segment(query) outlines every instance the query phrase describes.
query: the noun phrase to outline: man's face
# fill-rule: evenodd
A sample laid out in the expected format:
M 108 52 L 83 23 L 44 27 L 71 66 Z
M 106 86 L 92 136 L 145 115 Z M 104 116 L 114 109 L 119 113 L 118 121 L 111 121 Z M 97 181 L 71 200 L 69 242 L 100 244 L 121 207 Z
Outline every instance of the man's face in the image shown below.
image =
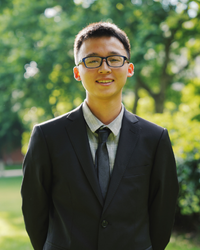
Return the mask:
M 132 76 L 134 68 L 132 63 L 127 63 L 126 60 L 122 67 L 114 68 L 108 66 L 105 59 L 102 64 L 99 68 L 95 68 L 91 69 L 85 67 L 84 62 L 74 68 L 74 76 L 76 80 L 81 81 L 85 89 L 86 89 L 87 99 L 94 100 L 94 101 L 98 99 L 115 100 L 112 98 L 120 98 L 121 100 L 122 89 L 126 82 L 127 78 Z M 126 51 L 123 45 L 117 38 L 113 37 L 101 37 L 99 38 L 90 38 L 83 42 L 83 43 L 78 54 L 78 61 L 85 57 L 92 56 L 98 56 L 105 57 L 113 55 L 121 55 L 127 57 Z

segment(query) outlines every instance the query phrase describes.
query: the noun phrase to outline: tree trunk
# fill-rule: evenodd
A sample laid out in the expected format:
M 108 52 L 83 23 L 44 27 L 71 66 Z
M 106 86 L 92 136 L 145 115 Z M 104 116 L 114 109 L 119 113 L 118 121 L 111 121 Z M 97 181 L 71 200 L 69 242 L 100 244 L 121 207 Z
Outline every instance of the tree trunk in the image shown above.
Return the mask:
M 155 112 L 158 113 L 163 113 L 164 109 L 165 98 L 165 94 L 164 93 L 161 93 L 154 95 L 153 99 L 154 97 L 155 108 Z
M 139 84 L 140 83 L 136 82 L 135 91 L 135 98 L 134 103 L 133 110 L 132 110 L 135 115 L 137 112 L 137 107 L 139 98 L 138 91 L 140 87 L 139 88 Z

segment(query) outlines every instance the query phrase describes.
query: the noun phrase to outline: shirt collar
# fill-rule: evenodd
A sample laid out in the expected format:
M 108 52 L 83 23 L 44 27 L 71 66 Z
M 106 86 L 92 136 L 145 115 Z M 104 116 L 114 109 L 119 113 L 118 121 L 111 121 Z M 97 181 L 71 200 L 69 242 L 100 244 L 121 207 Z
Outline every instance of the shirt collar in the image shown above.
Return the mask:
M 124 106 L 122 103 L 122 108 L 119 115 L 109 124 L 107 125 L 103 124 L 91 111 L 88 106 L 85 99 L 82 106 L 83 111 L 83 115 L 88 126 L 93 133 L 102 126 L 104 127 L 108 127 L 112 132 L 115 136 L 117 136 L 121 128 L 121 125 L 124 112 Z

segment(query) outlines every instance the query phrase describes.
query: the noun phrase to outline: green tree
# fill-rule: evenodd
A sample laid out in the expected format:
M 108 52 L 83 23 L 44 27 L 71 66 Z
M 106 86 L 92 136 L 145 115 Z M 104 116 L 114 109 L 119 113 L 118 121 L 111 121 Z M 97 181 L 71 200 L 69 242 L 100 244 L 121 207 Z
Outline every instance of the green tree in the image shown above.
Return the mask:
M 0 28 L 1 39 L 0 50 L 1 61 L 0 70 L 1 112 L 11 117 L 21 117 L 25 127 L 31 127 L 36 123 L 53 117 L 63 113 L 76 106 L 84 99 L 85 93 L 81 84 L 73 79 L 72 69 L 74 65 L 73 54 L 73 43 L 75 36 L 80 29 L 90 23 L 101 20 L 113 22 L 126 31 L 130 39 L 132 47 L 132 61 L 135 65 L 135 77 L 130 79 L 125 88 L 125 96 L 130 93 L 135 93 L 132 99 L 132 109 L 135 113 L 138 105 L 138 100 L 142 98 L 144 90 L 153 101 L 152 106 L 156 112 L 163 112 L 164 108 L 168 108 L 165 104 L 169 102 L 175 103 L 174 110 L 178 107 L 180 100 L 180 91 L 176 91 L 178 86 L 177 82 L 181 82 L 184 87 L 188 80 L 195 77 L 194 66 L 200 52 L 200 26 L 198 21 L 200 13 L 198 1 L 168 0 L 163 1 L 143 0 L 125 0 L 121 3 L 117 0 L 100 0 L 92 1 L 81 0 L 67 1 L 61 0 L 35 1 L 27 2 L 23 0 L 1 1 Z M 2 115 L 1 122 L 2 126 L 1 135 L 7 134 L 14 120 L 8 118 L 8 127 Z M 21 131 L 23 126 L 21 123 Z
M 64 113 L 79 105 L 85 97 L 85 92 L 81 84 L 74 79 L 72 70 L 74 66 L 73 51 L 73 42 L 78 31 L 90 23 L 102 20 L 116 23 L 120 28 L 125 30 L 130 38 L 132 55 L 131 60 L 135 65 L 135 76 L 129 79 L 124 90 L 124 102 L 130 110 L 169 129 L 178 165 L 178 170 L 181 193 L 179 201 L 180 213 L 185 214 L 197 213 L 200 207 L 199 194 L 199 145 L 200 140 L 198 131 L 200 115 L 199 90 L 199 82 L 196 77 L 199 73 L 200 39 L 200 5 L 198 0 L 128 0 L 121 1 L 117 0 L 43 0 L 37 1 L 11 0 L 9 1 L 0 1 L 0 60 L 0 147 L 19 145 L 22 132 L 23 151 L 25 154 L 31 130 L 33 125 Z
M 0 53 L 2 60 L 0 80 L 2 84 L 11 86 L 13 90 L 23 92 L 23 98 L 16 100 L 22 103 L 19 113 L 25 116 L 27 111 L 34 106 L 44 109 L 44 115 L 41 120 L 58 115 L 77 105 L 84 97 L 84 91 L 81 85 L 74 80 L 72 70 L 74 65 L 73 54 L 73 43 L 75 36 L 80 29 L 91 22 L 102 20 L 114 22 L 121 28 L 125 30 L 130 38 L 132 47 L 132 60 L 135 65 L 135 78 L 129 79 L 126 87 L 127 91 L 135 92 L 135 104 L 133 109 L 136 113 L 137 102 L 140 97 L 138 90 L 144 88 L 153 99 L 156 112 L 163 112 L 165 101 L 169 99 L 178 104 L 180 96 L 178 92 L 171 88 L 175 83 L 180 81 L 186 84 L 188 77 L 193 77 L 192 68 L 199 53 L 199 26 L 198 22 L 199 14 L 199 4 L 194 1 L 180 1 L 126 0 L 122 2 L 115 0 L 87 1 L 83 0 L 65 1 L 60 0 L 38 1 L 26 2 L 22 0 L 13 0 L 2 5 L 2 12 L 0 17 L 1 25 L 0 31 L 2 40 L 2 49 Z M 188 14 L 193 9 L 193 16 Z

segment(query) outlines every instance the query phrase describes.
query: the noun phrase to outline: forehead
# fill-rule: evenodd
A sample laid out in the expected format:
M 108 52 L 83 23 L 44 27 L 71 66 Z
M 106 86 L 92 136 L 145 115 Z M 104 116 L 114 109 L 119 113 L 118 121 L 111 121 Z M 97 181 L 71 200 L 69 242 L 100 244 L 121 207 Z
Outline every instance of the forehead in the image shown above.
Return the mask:
M 108 37 L 104 36 L 106 37 L 89 38 L 83 42 L 78 54 L 78 60 L 91 55 L 106 56 L 114 54 L 118 54 L 126 56 L 126 51 L 123 44 L 122 44 L 120 40 L 119 40 L 115 37 Z

